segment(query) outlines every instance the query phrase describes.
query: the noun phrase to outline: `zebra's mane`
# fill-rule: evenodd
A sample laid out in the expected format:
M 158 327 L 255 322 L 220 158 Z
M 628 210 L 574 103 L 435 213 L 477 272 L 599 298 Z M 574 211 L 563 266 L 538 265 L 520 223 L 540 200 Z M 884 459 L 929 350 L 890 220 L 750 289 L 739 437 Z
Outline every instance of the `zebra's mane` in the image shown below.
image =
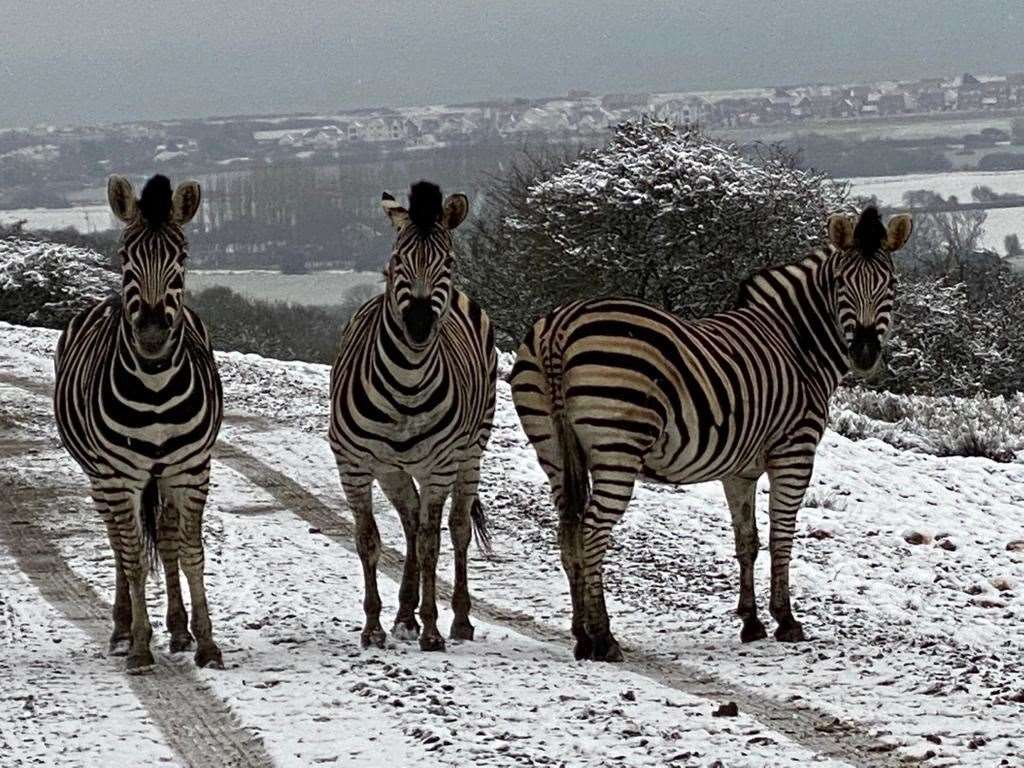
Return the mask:
M 173 194 L 170 180 L 165 176 L 158 174 L 148 180 L 143 189 L 138 204 L 138 208 L 142 221 L 151 228 L 157 229 L 163 226 L 170 218 Z
M 746 278 L 739 284 L 735 301 L 733 305 L 735 309 L 747 308 L 755 304 L 755 297 L 758 292 L 757 285 L 762 279 L 771 274 L 787 270 L 789 267 L 804 264 L 810 262 L 824 263 L 834 252 L 831 247 L 816 249 L 799 261 L 780 264 L 761 268 Z
M 442 193 L 439 186 L 422 179 L 411 186 L 409 196 L 409 218 L 419 233 L 424 234 L 431 232 L 441 217 L 443 201 Z

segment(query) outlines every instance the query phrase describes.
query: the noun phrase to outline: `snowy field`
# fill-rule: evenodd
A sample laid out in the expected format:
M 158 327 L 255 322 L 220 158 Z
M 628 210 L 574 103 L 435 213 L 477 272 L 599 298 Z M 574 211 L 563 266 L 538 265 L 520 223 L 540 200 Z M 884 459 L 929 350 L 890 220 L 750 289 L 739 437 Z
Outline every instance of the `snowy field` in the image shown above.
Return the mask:
M 198 291 L 212 287 L 223 286 L 249 298 L 271 301 L 283 301 L 308 305 L 328 306 L 341 304 L 352 287 L 364 285 L 373 286 L 381 291 L 383 287 L 383 278 L 380 272 L 368 272 L 349 270 L 331 270 L 311 272 L 306 274 L 282 274 L 275 270 L 196 270 L 188 271 L 186 282 L 189 291 Z
M 903 196 L 906 192 L 916 190 L 931 190 L 945 197 L 955 195 L 962 201 L 971 201 L 971 190 L 978 186 L 987 186 L 997 193 L 1024 195 L 1024 171 L 987 172 L 975 171 L 962 171 L 950 173 L 916 174 L 886 177 L 857 177 L 849 179 L 852 193 L 857 195 L 876 196 L 883 205 L 899 206 L 904 203 Z M 988 210 L 982 246 L 1004 253 L 1004 239 L 1006 235 L 1016 233 L 1024 237 L 1024 207 Z
M 325 436 L 328 368 L 230 353 L 219 356 L 229 412 L 216 455 L 206 529 L 208 584 L 214 626 L 228 669 L 194 671 L 187 657 L 168 654 L 161 624 L 162 594 L 151 579 L 157 674 L 131 679 L 104 652 L 114 572 L 105 537 L 87 501 L 85 479 L 56 442 L 48 397 L 55 332 L 0 325 L 0 765 L 272 765 L 859 766 L 994 766 L 1024 763 L 1024 466 L 977 459 L 941 459 L 828 433 L 819 453 L 814 483 L 799 523 L 792 578 L 796 611 L 812 639 L 805 644 L 740 643 L 731 526 L 720 486 L 642 486 L 617 532 L 607 571 L 610 615 L 628 662 L 613 666 L 573 661 L 568 637 L 569 601 L 555 546 L 555 520 L 542 475 L 518 426 L 506 384 L 499 383 L 496 426 L 484 464 L 482 493 L 496 539 L 490 559 L 473 552 L 469 569 L 477 640 L 450 644 L 446 654 L 422 654 L 415 643 L 391 642 L 385 650 L 360 650 L 362 579 L 349 537 L 351 527 Z M 386 546 L 381 587 L 386 613 L 395 609 L 402 537 L 397 517 L 378 499 L 378 522 Z M 758 561 L 759 605 L 766 607 L 768 557 Z M 738 704 L 738 717 L 712 716 L 729 701 Z M 451 551 L 443 547 L 442 575 L 450 580 Z M 761 540 L 768 540 L 762 492 Z
M 33 208 L 0 210 L 0 224 L 8 225 L 24 219 L 26 230 L 55 230 L 71 227 L 82 233 L 91 233 L 104 231 L 116 228 L 117 222 L 113 217 L 107 203 L 74 206 L 66 208 Z

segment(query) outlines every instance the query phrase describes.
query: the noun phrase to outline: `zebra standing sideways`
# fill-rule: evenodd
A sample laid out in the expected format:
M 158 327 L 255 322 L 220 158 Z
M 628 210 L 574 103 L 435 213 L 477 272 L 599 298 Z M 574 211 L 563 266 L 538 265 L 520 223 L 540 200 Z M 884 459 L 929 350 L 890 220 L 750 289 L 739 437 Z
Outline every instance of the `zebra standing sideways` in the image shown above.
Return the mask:
M 534 325 L 519 349 L 512 377 L 513 402 L 547 476 L 560 514 L 559 544 L 571 592 L 576 658 L 621 661 L 622 653 L 610 630 L 603 592 L 602 567 L 612 528 L 625 511 L 639 476 L 675 484 L 722 480 L 732 517 L 741 576 L 738 614 L 743 618 L 742 641 L 767 637 L 756 610 L 752 572 L 759 547 L 754 511 L 757 478 L 767 471 L 770 481 L 771 614 L 778 623 L 777 640 L 802 641 L 804 634 L 790 607 L 789 565 L 797 512 L 810 479 L 816 448 L 827 422 L 829 399 L 848 369 L 865 375 L 877 368 L 890 323 L 896 285 L 891 254 L 905 244 L 913 228 L 909 215 L 895 216 L 885 228 L 875 207 L 867 207 L 856 223 L 842 214 L 831 217 L 828 228 L 831 244 L 792 264 L 764 269 L 744 283 L 735 309 L 693 322 L 637 301 L 617 299 L 580 300 L 557 309 Z
M 146 576 L 157 550 L 164 567 L 167 590 L 167 624 L 172 652 L 185 651 L 192 643 L 181 594 L 179 564 L 187 579 L 192 605 L 192 630 L 197 641 L 196 664 L 222 668 L 222 654 L 213 640 L 204 583 L 204 555 L 201 537 L 202 516 L 208 489 L 210 456 L 222 419 L 222 391 L 209 339 L 200 319 L 182 304 L 187 243 L 181 228 L 195 216 L 201 202 L 198 182 L 184 181 L 173 193 L 168 179 L 158 175 L 148 181 L 138 201 L 129 180 L 115 175 L 108 180 L 108 200 L 114 215 L 126 225 L 118 244 L 123 276 L 122 293 L 73 317 L 58 343 L 56 354 L 55 418 L 63 443 L 88 476 L 94 501 L 105 522 L 116 562 L 116 590 L 110 651 L 116 655 L 128 654 L 128 672 L 140 672 L 154 665 L 150 644 L 152 632 L 145 599 Z
M 448 522 L 455 555 L 454 618 L 450 634 L 453 639 L 472 639 L 466 557 L 473 526 L 482 545 L 487 545 L 485 519 L 477 495 L 480 461 L 490 433 L 495 405 L 496 355 L 490 319 L 475 302 L 452 286 L 454 246 L 451 233 L 468 214 L 468 198 L 458 193 L 443 200 L 439 187 L 422 180 L 411 187 L 408 211 L 385 192 L 381 203 L 398 235 L 386 272 L 386 292 L 366 302 L 344 329 L 338 358 L 332 369 L 330 437 L 345 494 L 354 516 L 356 543 L 364 574 L 366 623 L 361 636 L 363 646 L 383 646 L 386 637 L 379 620 L 381 604 L 375 575 L 381 544 L 373 514 L 371 488 L 375 478 L 399 514 L 408 545 L 393 634 L 411 640 L 419 631 L 414 613 L 422 584 L 419 612 L 424 625 L 418 641 L 422 650 L 444 650 L 445 642 L 437 628 L 435 584 L 442 510 L 448 496 L 453 498 Z

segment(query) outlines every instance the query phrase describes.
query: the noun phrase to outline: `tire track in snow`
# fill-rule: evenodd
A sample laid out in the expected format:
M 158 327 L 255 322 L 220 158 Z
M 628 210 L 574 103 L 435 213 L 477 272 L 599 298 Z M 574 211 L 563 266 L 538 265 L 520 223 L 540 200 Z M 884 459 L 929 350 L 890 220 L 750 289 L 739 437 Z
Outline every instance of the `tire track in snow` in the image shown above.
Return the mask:
M 182 764 L 191 768 L 265 768 L 273 765 L 259 737 L 241 727 L 227 705 L 198 677 L 190 657 L 178 660 L 156 651 L 157 664 L 150 674 L 138 676 L 124 675 L 122 662 L 115 662 L 133 692 Z M 87 581 L 72 571 L 48 532 L 36 524 L 68 497 L 81 498 L 81 484 L 64 477 L 51 477 L 52 483 L 46 487 L 25 486 L 9 473 L 0 470 L 0 543 L 14 559 L 20 569 L 48 602 L 84 633 L 100 648 L 105 649 L 111 629 L 110 606 Z M 6 461 L 33 451 L 54 449 L 48 440 L 13 440 L 0 438 L 0 460 Z
M 786 703 L 710 674 L 698 667 L 680 662 L 663 660 L 619 638 L 628 657 L 621 668 L 682 692 L 705 699 L 714 704 L 735 701 L 742 712 L 812 752 L 864 768 L 887 768 L 906 765 L 894 746 L 873 737 L 856 723 L 846 722 L 803 703 Z M 352 522 L 295 481 L 238 446 L 218 440 L 214 457 L 269 493 L 285 508 L 350 551 L 355 551 Z M 535 640 L 557 644 L 563 649 L 571 648 L 571 634 L 540 623 L 527 614 L 500 606 L 473 595 L 473 613 L 490 622 L 505 626 Z M 383 545 L 377 568 L 391 579 L 400 582 L 404 557 L 398 550 Z M 259 432 L 273 430 L 275 425 L 260 417 L 229 411 L 225 416 L 225 423 Z M 0 380 L 41 395 L 50 396 L 51 388 L 41 382 L 0 374 Z M 439 576 L 437 581 L 438 599 L 451 599 L 451 584 Z

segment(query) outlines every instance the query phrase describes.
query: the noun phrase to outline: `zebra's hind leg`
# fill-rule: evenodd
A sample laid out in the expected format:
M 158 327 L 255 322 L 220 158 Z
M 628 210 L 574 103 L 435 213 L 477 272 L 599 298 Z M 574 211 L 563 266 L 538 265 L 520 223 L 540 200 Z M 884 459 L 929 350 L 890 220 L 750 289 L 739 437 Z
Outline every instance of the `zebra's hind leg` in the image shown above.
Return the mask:
M 797 512 L 800 507 L 812 473 L 814 455 L 812 445 L 812 453 L 793 453 L 770 460 L 769 468 L 770 488 L 770 526 L 771 588 L 770 611 L 778 626 L 775 633 L 776 640 L 786 642 L 798 642 L 806 639 L 800 622 L 796 620 L 792 612 L 790 599 L 789 572 Z
M 166 619 L 167 629 L 171 636 L 169 650 L 173 653 L 186 651 L 192 646 L 193 638 L 188 629 L 188 619 L 183 602 L 180 580 L 179 557 L 180 534 L 177 511 L 173 505 L 165 505 L 160 520 L 158 542 L 158 550 L 164 569 L 167 605 Z
M 474 640 L 474 628 L 469 618 L 471 602 L 468 586 L 467 562 L 469 545 L 472 537 L 472 511 L 474 504 L 479 504 L 478 493 L 480 456 L 464 464 L 459 469 L 449 515 L 449 530 L 454 552 L 454 586 L 452 598 L 452 607 L 454 616 L 449 635 L 451 639 L 466 640 Z
M 398 512 L 406 539 L 406 554 L 403 566 L 403 573 L 399 591 L 399 605 L 392 632 L 397 639 L 414 640 L 419 637 L 420 627 L 415 617 L 415 613 L 419 600 L 419 572 L 417 556 L 417 533 L 419 522 L 420 498 L 411 477 L 404 472 L 390 472 L 381 475 L 378 479 L 383 492 Z
M 386 635 L 380 623 L 381 603 L 378 588 L 376 571 L 381 549 L 380 537 L 373 514 L 372 503 L 372 486 L 373 478 L 371 474 L 353 470 L 339 465 L 341 480 L 348 504 L 353 514 L 355 525 L 355 544 L 362 566 L 364 578 L 364 601 L 365 623 L 361 635 L 361 644 L 364 648 L 372 646 L 384 648 Z
M 417 552 L 421 582 L 420 615 L 423 625 L 419 643 L 422 651 L 445 651 L 445 641 L 437 627 L 438 612 L 436 602 L 436 570 L 439 551 L 440 527 L 444 504 L 451 492 L 455 472 L 433 476 L 422 489 L 419 528 L 417 534 Z
M 224 669 L 222 654 L 212 635 L 212 624 L 209 615 L 204 573 L 205 555 L 202 534 L 203 514 L 208 490 L 209 476 L 209 463 L 189 473 L 183 473 L 172 478 L 161 485 L 161 490 L 168 504 L 173 507 L 178 519 L 180 568 L 184 571 L 189 588 L 192 613 L 191 620 L 191 629 L 196 641 L 194 660 L 197 666 Z
M 560 514 L 559 529 L 559 543 L 563 568 L 569 583 L 573 614 L 572 619 L 572 632 L 576 642 L 573 654 L 577 660 L 589 659 L 593 652 L 593 646 L 585 628 L 584 611 L 585 607 L 584 586 L 584 572 L 582 554 L 582 530 L 581 521 L 578 516 L 569 510 L 563 509 Z
M 600 661 L 621 661 L 623 657 L 618 643 L 611 632 L 603 591 L 603 563 L 613 527 L 622 516 L 631 498 L 640 468 L 640 460 L 620 454 L 617 464 L 609 460 L 591 463 L 592 489 L 582 524 L 582 555 L 584 570 L 585 627 L 592 646 L 590 659 Z
M 758 617 L 754 584 L 754 565 L 758 554 L 759 544 L 755 514 L 757 480 L 737 477 L 723 479 L 724 490 L 730 509 L 734 531 L 736 554 L 740 570 L 740 593 L 737 613 L 743 621 L 743 627 L 741 631 L 741 641 L 745 643 L 766 638 L 767 634 L 764 626 Z

